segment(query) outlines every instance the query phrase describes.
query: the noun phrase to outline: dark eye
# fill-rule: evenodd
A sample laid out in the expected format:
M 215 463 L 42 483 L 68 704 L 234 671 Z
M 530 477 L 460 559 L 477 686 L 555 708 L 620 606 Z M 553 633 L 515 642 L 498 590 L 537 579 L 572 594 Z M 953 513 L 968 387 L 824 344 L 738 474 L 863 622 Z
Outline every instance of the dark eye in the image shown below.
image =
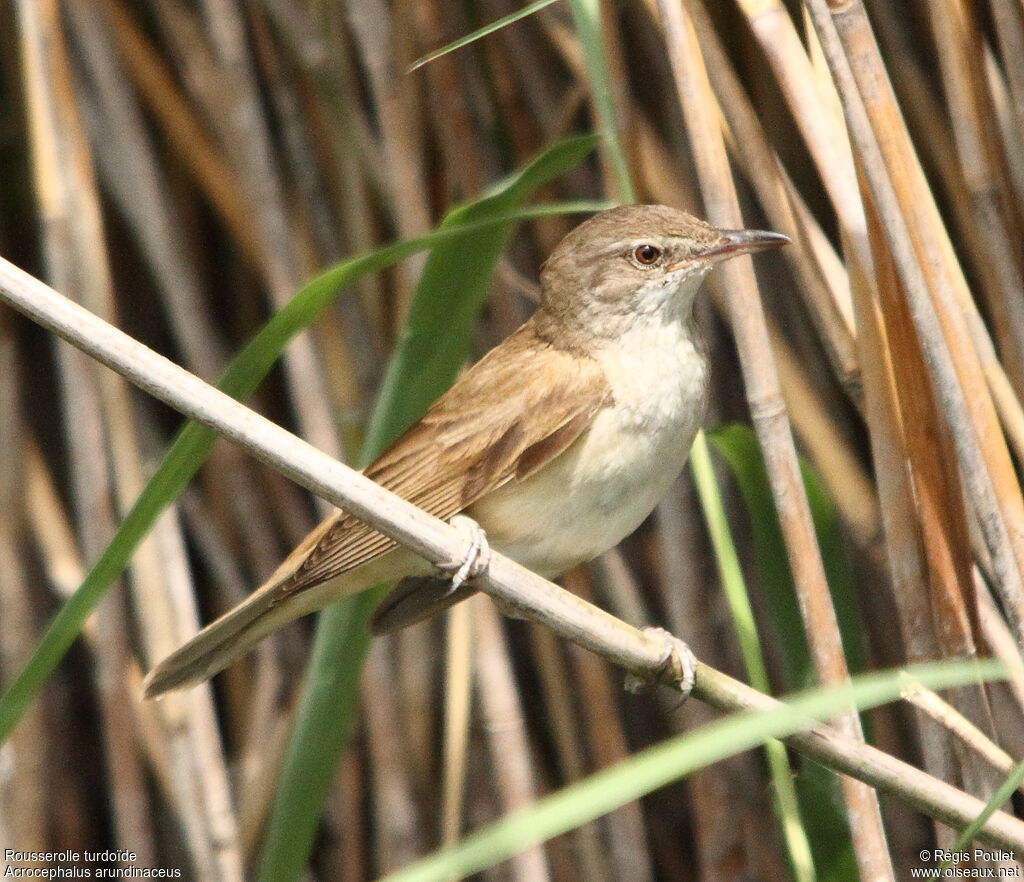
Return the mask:
M 634 249 L 633 256 L 638 263 L 645 265 L 652 265 L 661 257 L 662 253 L 661 249 L 653 245 L 644 243 L 638 246 Z

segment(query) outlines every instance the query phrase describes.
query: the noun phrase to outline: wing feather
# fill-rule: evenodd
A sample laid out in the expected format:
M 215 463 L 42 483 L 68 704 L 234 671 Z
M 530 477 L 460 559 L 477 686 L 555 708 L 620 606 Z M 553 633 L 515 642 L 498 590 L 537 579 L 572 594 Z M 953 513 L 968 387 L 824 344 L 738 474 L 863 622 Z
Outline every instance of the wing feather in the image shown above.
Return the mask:
M 530 321 L 468 371 L 412 427 L 364 471 L 368 477 L 439 518 L 448 519 L 490 491 L 512 480 L 524 479 L 568 448 L 590 425 L 595 415 L 612 400 L 610 390 L 598 363 L 589 358 L 557 349 L 540 339 Z M 394 541 L 340 510 L 314 532 L 281 568 L 280 598 L 284 598 L 366 563 L 395 546 Z

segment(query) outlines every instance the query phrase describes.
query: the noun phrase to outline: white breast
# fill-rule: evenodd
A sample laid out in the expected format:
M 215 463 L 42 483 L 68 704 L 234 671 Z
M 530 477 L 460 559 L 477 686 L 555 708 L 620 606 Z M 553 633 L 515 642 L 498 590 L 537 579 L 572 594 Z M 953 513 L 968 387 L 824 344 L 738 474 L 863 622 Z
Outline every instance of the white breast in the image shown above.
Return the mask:
M 706 408 L 707 366 L 703 348 L 694 330 L 676 321 L 665 323 L 645 322 L 596 353 L 612 386 L 615 404 L 602 411 L 588 430 L 563 454 L 524 482 L 507 485 L 472 506 L 468 513 L 479 521 L 494 548 L 544 576 L 554 576 L 613 547 L 641 523 L 667 491 L 684 464 Z

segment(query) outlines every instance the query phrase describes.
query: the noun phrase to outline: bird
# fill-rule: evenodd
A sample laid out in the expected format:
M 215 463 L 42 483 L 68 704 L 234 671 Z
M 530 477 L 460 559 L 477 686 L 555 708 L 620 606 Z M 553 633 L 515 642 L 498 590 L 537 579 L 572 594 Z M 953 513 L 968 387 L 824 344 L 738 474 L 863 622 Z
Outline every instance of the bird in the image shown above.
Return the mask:
M 438 518 L 453 521 L 467 535 L 466 557 L 438 568 L 340 509 L 316 526 L 260 587 L 157 665 L 144 680 L 144 696 L 151 697 L 206 681 L 286 623 L 383 582 L 399 582 L 374 613 L 372 629 L 381 633 L 411 624 L 474 593 L 473 582 L 492 549 L 549 579 L 614 547 L 644 521 L 681 471 L 706 412 L 709 386 L 708 355 L 692 307 L 707 272 L 728 258 L 787 245 L 787 236 L 762 230 L 720 229 L 681 210 L 661 205 L 624 205 L 598 213 L 568 232 L 541 267 L 539 306 L 524 324 L 462 374 L 425 414 L 363 471 L 366 476 Z

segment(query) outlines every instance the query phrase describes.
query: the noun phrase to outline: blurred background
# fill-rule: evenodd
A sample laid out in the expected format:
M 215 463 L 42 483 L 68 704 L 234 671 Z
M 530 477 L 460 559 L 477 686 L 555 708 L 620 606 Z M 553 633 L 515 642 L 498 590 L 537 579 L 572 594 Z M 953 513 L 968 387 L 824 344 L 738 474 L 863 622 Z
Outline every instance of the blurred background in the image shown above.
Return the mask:
M 210 382 L 309 278 L 342 260 L 433 231 L 457 204 L 464 219 L 506 218 L 488 231 L 395 261 L 383 256 L 320 281 L 321 307 L 265 377 L 249 371 L 250 405 L 343 461 L 359 465 L 422 410 L 464 364 L 506 337 L 532 312 L 542 259 L 599 202 L 660 202 L 718 222 L 786 232 L 794 246 L 711 278 L 696 309 L 714 364 L 708 439 L 720 491 L 698 490 L 689 470 L 636 535 L 562 584 L 635 625 L 661 625 L 689 643 L 700 660 L 779 695 L 841 673 L 829 620 L 802 619 L 790 569 L 806 590 L 823 565 L 852 672 L 930 659 L 997 656 L 1016 663 L 1011 683 L 924 694 L 863 718 L 870 742 L 985 800 L 1024 750 L 1024 682 L 1019 662 L 1024 513 L 1017 473 L 1024 450 L 1024 253 L 1024 8 L 1014 0 L 823 4 L 750 0 L 561 0 L 411 71 L 415 60 L 520 9 L 502 0 L 136 0 L 16 0 L 0 5 L 0 254 Z M 264 579 L 325 512 L 322 502 L 222 441 L 130 558 L 94 577 L 81 614 L 102 597 L 64 657 L 57 647 L 25 712 L 4 717 L 10 735 L 0 752 L 0 851 L 129 849 L 124 866 L 177 868 L 187 880 L 378 879 L 541 797 L 721 714 L 665 690 L 627 694 L 621 671 L 532 624 L 504 619 L 480 596 L 448 615 L 370 644 L 363 635 L 368 598 L 334 613 L 307 678 L 315 621 L 299 621 L 204 688 L 154 704 L 138 701 L 144 671 Z M 14 683 L 52 620 L 101 557 L 182 425 L 180 417 L 6 308 L 0 311 L 0 676 Z M 794 754 L 750 752 L 713 765 L 482 872 L 486 880 L 681 880 L 858 879 L 872 866 L 920 867 L 920 850 L 952 845 L 954 834 L 890 795 L 880 799 L 884 829 L 852 836 L 837 776 Z M 773 507 L 793 469 L 790 428 L 803 466 L 809 509 Z M 511 223 L 510 213 L 551 204 L 549 215 Z M 749 599 L 725 600 L 722 574 Z M 173 482 L 156 489 L 157 508 L 174 497 Z M 757 634 L 742 628 L 749 603 Z

